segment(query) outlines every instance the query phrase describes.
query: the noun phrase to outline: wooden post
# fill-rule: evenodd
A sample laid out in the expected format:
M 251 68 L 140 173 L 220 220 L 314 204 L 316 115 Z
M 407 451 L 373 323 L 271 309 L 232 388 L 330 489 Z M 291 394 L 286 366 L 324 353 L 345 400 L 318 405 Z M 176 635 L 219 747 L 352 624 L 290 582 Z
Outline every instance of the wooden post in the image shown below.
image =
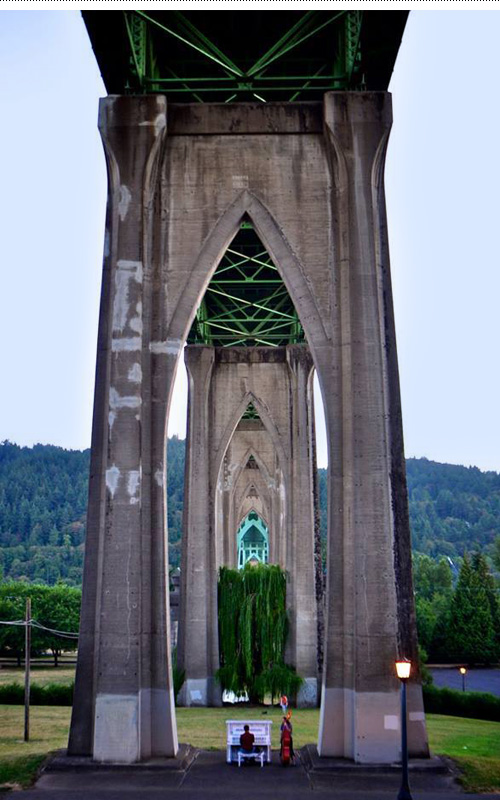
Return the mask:
M 24 741 L 29 742 L 29 714 L 30 692 L 30 661 L 31 639 L 31 598 L 26 598 L 25 625 L 25 695 L 24 732 Z

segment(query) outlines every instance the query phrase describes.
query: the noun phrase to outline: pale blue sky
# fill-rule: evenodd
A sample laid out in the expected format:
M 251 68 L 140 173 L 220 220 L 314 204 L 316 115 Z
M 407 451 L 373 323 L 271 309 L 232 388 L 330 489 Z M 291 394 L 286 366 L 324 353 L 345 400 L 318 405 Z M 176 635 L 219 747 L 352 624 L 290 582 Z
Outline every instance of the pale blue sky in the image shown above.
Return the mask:
M 406 454 L 500 471 L 499 383 L 500 299 L 498 187 L 500 183 L 498 77 L 499 11 L 412 10 L 391 85 L 395 121 L 388 152 L 386 180 L 406 448 Z M 105 200 L 105 165 L 96 125 L 98 99 L 105 91 L 78 11 L 0 11 L 0 100 L 2 111 L 0 134 L 0 230 L 2 245 L 3 306 L 0 321 L 3 379 L 0 400 L 0 438 L 28 445 L 38 441 L 76 449 L 89 446 L 90 436 Z

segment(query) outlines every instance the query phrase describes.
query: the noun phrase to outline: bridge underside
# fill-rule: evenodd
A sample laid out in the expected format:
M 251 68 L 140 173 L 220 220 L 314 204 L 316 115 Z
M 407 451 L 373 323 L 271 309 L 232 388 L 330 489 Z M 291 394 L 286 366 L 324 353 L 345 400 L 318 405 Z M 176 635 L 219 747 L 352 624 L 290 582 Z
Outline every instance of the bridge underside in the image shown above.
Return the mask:
M 395 761 L 400 756 L 399 689 L 393 663 L 399 655 L 417 661 L 405 472 L 383 182 L 384 159 L 392 118 L 387 85 L 406 17 L 398 12 L 195 12 L 133 12 L 83 14 L 111 96 L 101 101 L 99 123 L 108 163 L 109 191 L 100 322 L 81 627 L 69 753 L 91 755 L 98 761 L 134 762 L 178 751 L 169 644 L 165 494 L 166 429 L 175 374 L 186 341 L 190 389 L 191 440 L 187 468 L 187 519 L 183 581 L 189 581 L 191 609 L 184 609 L 184 663 L 189 674 L 186 689 L 210 696 L 218 661 L 216 571 L 223 559 L 229 560 L 241 514 L 259 510 L 271 527 L 273 494 L 257 479 L 252 483 L 261 505 L 253 504 L 247 457 L 285 489 L 279 500 L 290 530 L 269 543 L 291 574 L 291 657 L 310 681 L 315 623 L 312 536 L 303 532 L 312 525 L 311 406 L 307 386 L 313 364 L 322 390 L 329 449 L 328 574 L 319 753 L 371 763 Z M 411 755 L 428 755 L 421 689 L 416 680 L 409 685 L 409 747 Z M 249 407 L 256 411 L 273 443 L 269 457 L 245 446 L 246 428 L 239 425 Z M 240 468 L 232 497 L 223 477 L 233 453 Z M 219 513 L 224 504 L 232 508 L 235 530 L 230 536 Z M 254 233 L 270 258 L 251 248 Z
M 325 91 L 339 90 L 378 91 L 387 89 L 408 15 L 407 11 L 284 10 L 154 11 L 83 11 L 82 15 L 109 94 L 161 93 L 171 102 L 204 103 L 321 101 Z

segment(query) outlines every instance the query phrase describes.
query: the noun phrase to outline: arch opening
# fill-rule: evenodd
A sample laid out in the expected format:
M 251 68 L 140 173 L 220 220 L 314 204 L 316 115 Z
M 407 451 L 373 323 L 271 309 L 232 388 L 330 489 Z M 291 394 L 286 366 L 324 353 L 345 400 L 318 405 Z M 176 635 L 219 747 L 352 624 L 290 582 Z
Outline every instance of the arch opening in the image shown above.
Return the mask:
M 260 222 L 254 222 L 249 209 L 241 215 L 235 233 L 205 284 L 205 291 L 191 322 L 184 356 L 189 372 L 189 413 L 187 437 L 186 505 L 184 536 L 191 539 L 183 543 L 182 603 L 190 608 L 188 575 L 198 573 L 202 562 L 209 619 L 204 634 L 208 654 L 196 672 L 207 675 L 206 704 L 220 702 L 209 676 L 218 670 L 217 603 L 213 587 L 220 566 L 242 568 L 247 562 L 279 564 L 291 576 L 287 586 L 287 605 L 290 622 L 288 660 L 308 682 L 307 706 L 316 704 L 317 666 L 314 538 L 315 534 L 314 447 L 311 442 L 315 434 L 312 389 L 313 360 L 303 325 L 285 280 L 288 264 L 279 265 L 259 234 L 269 226 L 268 237 L 273 238 L 275 225 L 261 204 L 254 199 Z M 186 670 L 188 686 L 181 699 L 189 703 L 192 660 L 190 653 L 189 619 L 185 617 L 179 631 L 180 667 Z M 299 285 L 299 302 L 304 310 L 312 300 Z
M 297 312 L 281 275 L 258 235 L 249 215 L 245 214 L 234 237 L 220 261 L 213 274 L 198 308 L 187 339 L 189 344 L 204 344 L 220 347 L 282 346 L 305 341 L 305 335 Z

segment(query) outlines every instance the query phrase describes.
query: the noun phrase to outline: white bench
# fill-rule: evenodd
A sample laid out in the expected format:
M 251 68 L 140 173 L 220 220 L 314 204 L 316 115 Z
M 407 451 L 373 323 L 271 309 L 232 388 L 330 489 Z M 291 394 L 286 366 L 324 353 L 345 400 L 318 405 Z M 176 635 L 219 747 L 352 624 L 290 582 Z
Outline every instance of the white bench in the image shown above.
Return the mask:
M 265 761 L 271 763 L 271 732 L 272 720 L 226 720 L 227 763 L 237 762 L 240 767 L 243 760 L 250 759 L 259 760 L 262 768 Z M 260 752 L 256 753 L 246 753 L 241 751 L 240 738 L 244 732 L 244 725 L 248 725 L 250 732 L 255 736 L 254 745 L 260 748 Z
M 257 752 L 245 752 L 240 749 L 237 751 L 238 767 L 242 767 L 241 766 L 242 761 L 248 759 L 261 761 L 260 762 L 262 768 L 264 764 L 265 751 L 261 750 Z

